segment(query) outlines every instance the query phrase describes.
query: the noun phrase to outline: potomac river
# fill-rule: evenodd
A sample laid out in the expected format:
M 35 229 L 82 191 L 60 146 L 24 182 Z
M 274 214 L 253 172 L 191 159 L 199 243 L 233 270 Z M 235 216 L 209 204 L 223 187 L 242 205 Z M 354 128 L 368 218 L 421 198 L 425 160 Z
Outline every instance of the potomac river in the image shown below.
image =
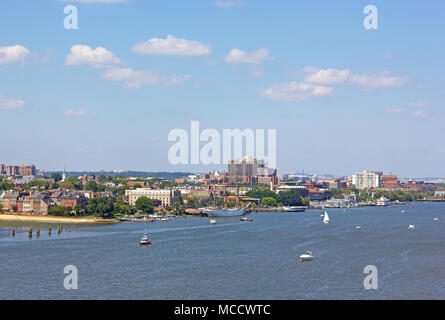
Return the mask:
M 0 299 L 445 299 L 445 203 L 414 203 L 410 209 L 409 205 L 386 207 L 370 207 L 329 210 L 330 224 L 323 224 L 320 210 L 310 210 L 300 213 L 259 213 L 250 215 L 254 222 L 242 222 L 237 218 L 216 218 L 216 225 L 211 225 L 208 218 L 179 218 L 169 221 L 153 223 L 126 223 L 96 226 L 66 226 L 59 236 L 55 226 L 50 237 L 42 225 L 39 239 L 35 234 L 29 240 L 27 229 L 17 230 L 14 237 L 8 234 L 12 225 L 5 222 L 0 222 Z M 78 289 L 65 290 L 63 268 L 68 265 L 75 265 L 78 271 Z M 363 283 L 366 276 L 363 272 L 366 265 L 375 265 L 378 271 L 378 290 L 365 289 Z M 312 250 L 315 260 L 303 263 L 297 258 L 307 249 Z M 138 243 L 146 228 L 153 245 L 141 247 Z M 410 224 L 415 224 L 414 230 L 407 229 Z

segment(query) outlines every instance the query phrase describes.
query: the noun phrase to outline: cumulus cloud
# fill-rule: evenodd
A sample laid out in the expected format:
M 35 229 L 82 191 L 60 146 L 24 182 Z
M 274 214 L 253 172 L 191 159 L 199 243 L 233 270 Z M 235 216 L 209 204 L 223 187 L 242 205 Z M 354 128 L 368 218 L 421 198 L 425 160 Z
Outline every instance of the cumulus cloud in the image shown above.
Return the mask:
M 120 82 L 124 83 L 125 87 L 130 88 L 138 88 L 144 85 L 163 85 L 165 86 L 178 85 L 189 79 L 191 77 L 188 75 L 183 76 L 173 75 L 166 75 L 158 73 L 148 70 L 135 70 L 128 68 L 114 68 L 106 71 L 102 76 L 102 78 L 108 81 Z
M 23 63 L 30 53 L 30 52 L 26 47 L 19 45 L 13 45 L 15 46 L 0 47 L 0 65 L 6 64 Z
M 332 68 L 326 69 L 320 69 L 309 67 L 304 69 L 308 74 L 305 79 L 305 82 L 326 85 L 332 85 L 349 84 L 354 83 L 359 85 L 364 88 L 371 89 L 385 87 L 398 87 L 404 85 L 408 81 L 406 77 L 391 76 L 389 72 L 385 72 L 365 74 L 354 73 L 348 69 L 336 69 Z
M 131 51 L 142 54 L 153 55 L 161 55 L 184 56 L 203 56 L 208 55 L 212 52 L 210 46 L 202 44 L 201 42 L 192 40 L 182 39 L 177 38 L 169 34 L 165 39 L 159 38 L 152 38 L 142 43 L 136 44 L 131 50 Z
M 312 83 L 330 85 L 338 84 L 342 84 L 348 81 L 352 73 L 349 69 L 344 69 L 342 70 L 330 68 L 328 69 L 319 69 L 308 67 L 304 70 L 309 73 L 305 78 L 305 82 Z
M 429 106 L 429 102 L 424 101 L 421 101 L 417 102 L 410 102 L 408 105 L 411 107 L 421 108 L 425 108 L 425 107 Z
M 233 7 L 242 5 L 245 3 L 241 0 L 216 0 L 215 3 L 218 7 L 228 8 L 232 8 Z
M 125 2 L 132 1 L 130 0 L 62 0 L 65 2 L 72 2 L 89 3 L 114 3 Z
M 305 83 L 289 82 L 276 85 L 264 90 L 260 91 L 261 95 L 265 98 L 273 100 L 296 101 L 300 101 L 309 99 L 315 97 L 319 97 L 323 96 L 328 95 L 332 92 L 332 88 L 324 86 L 319 86 L 311 84 Z
M 94 49 L 86 45 L 74 45 L 71 49 L 71 53 L 66 56 L 65 64 L 69 66 L 82 65 L 87 65 L 91 66 L 95 68 L 102 68 L 111 66 L 119 63 L 122 61 L 117 57 L 113 53 L 102 47 L 98 47 Z
M 401 113 L 405 110 L 402 108 L 389 108 L 391 109 L 387 109 L 386 112 L 391 113 Z
M 227 63 L 236 63 L 257 64 L 263 64 L 265 60 L 271 59 L 269 50 L 264 48 L 259 49 L 250 53 L 234 48 L 228 54 L 228 55 L 223 58 L 223 61 Z
M 93 112 L 89 112 L 83 109 L 78 110 L 74 110 L 70 109 L 64 112 L 65 115 L 70 116 L 80 116 L 91 115 L 95 115 L 95 113 Z
M 407 82 L 407 78 L 405 77 L 391 76 L 389 72 L 380 72 L 382 73 L 366 74 L 358 74 L 354 75 L 350 78 L 351 82 L 356 83 L 365 88 L 371 89 L 375 88 L 390 87 L 399 87 L 403 85 Z
M 416 110 L 412 112 L 412 115 L 415 117 L 422 118 L 426 118 L 427 116 L 427 115 L 424 111 L 420 110 Z
M 13 99 L 9 99 L 3 98 L 0 94 L 0 109 L 5 110 L 9 110 L 20 109 L 26 106 L 26 102 L 22 100 Z

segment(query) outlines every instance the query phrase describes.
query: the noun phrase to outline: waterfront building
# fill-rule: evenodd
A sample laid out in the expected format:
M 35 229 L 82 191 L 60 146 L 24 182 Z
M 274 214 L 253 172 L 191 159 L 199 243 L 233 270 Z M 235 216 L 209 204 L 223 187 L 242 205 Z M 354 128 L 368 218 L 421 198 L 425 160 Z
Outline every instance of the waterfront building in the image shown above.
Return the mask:
M 130 205 L 134 205 L 139 198 L 143 196 L 153 200 L 160 200 L 163 207 L 171 206 L 178 200 L 181 194 L 180 190 L 176 189 L 163 189 L 157 190 L 159 189 L 139 188 L 134 190 L 126 190 L 125 193 L 126 196 Z
M 397 175 L 383 175 L 381 176 L 380 187 L 385 188 L 398 188 L 399 186 L 398 182 Z
M 379 188 L 382 174 L 382 172 L 374 172 L 365 171 L 361 172 L 358 172 L 352 175 L 352 185 L 360 189 L 377 188 Z

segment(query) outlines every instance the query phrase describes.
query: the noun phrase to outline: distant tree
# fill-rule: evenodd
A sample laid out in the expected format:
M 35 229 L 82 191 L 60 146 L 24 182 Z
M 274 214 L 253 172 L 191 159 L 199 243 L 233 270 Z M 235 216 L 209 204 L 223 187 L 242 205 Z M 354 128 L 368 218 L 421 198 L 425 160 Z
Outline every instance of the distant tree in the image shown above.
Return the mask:
M 15 188 L 14 183 L 11 182 L 7 180 L 4 180 L 0 182 L 0 190 L 11 190 Z
M 281 203 L 286 206 L 298 206 L 303 204 L 302 199 L 300 193 L 296 190 L 292 190 L 288 191 L 280 191 L 277 197 L 277 201 Z
M 275 199 L 271 197 L 263 197 L 261 201 L 261 205 L 266 206 L 273 207 L 277 207 L 278 203 L 277 203 L 276 199 Z
M 114 212 L 115 208 L 113 203 L 111 199 L 108 197 L 98 197 L 96 198 L 91 199 L 88 201 L 87 208 L 88 212 L 94 214 L 94 215 L 106 218 L 110 218 L 114 217 Z
M 62 180 L 62 176 L 58 173 L 53 173 L 52 175 L 51 173 L 51 178 L 54 179 L 55 182 L 61 181 Z
M 152 202 L 152 200 L 144 196 L 139 198 L 138 199 L 135 204 L 137 210 L 144 211 L 142 212 L 148 213 L 152 213 L 154 212 L 154 208 Z
M 57 183 L 53 183 L 51 186 L 51 188 L 52 190 L 59 189 L 59 184 Z
M 101 192 L 105 191 L 105 187 L 102 185 L 100 185 L 94 181 L 90 180 L 92 181 L 88 181 L 85 186 L 85 190 L 95 192 Z
M 4 211 L 3 210 L 3 206 L 1 202 L 0 204 L 0 212 Z

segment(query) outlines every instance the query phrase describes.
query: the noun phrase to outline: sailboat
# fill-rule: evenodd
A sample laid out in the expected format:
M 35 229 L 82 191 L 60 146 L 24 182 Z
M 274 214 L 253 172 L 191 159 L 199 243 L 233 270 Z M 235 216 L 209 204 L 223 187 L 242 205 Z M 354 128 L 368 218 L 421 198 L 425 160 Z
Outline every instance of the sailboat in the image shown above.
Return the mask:
M 328 213 L 326 212 L 328 211 L 325 211 L 323 221 L 325 224 L 328 224 L 330 220 L 329 217 Z
M 240 207 L 239 206 L 239 195 L 238 182 L 236 181 L 237 196 L 236 201 L 236 205 L 238 205 L 234 208 L 226 208 L 226 173 L 224 173 L 224 206 L 223 208 L 217 207 L 207 207 L 203 209 L 204 214 L 205 213 L 210 217 L 229 217 L 242 216 L 246 214 L 246 208 Z

